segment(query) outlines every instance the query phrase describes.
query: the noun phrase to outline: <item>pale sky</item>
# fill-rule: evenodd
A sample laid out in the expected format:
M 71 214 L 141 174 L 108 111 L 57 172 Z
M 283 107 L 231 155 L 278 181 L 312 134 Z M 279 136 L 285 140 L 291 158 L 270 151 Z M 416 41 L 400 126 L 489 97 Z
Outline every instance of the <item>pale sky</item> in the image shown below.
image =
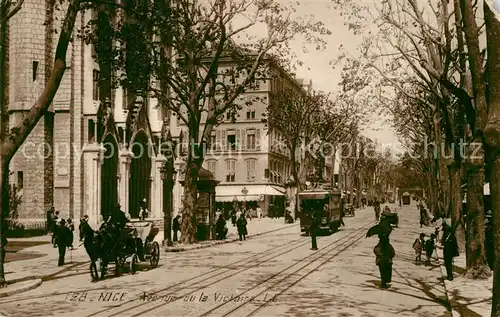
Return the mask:
M 315 18 L 323 22 L 332 32 L 332 36 L 324 36 L 328 43 L 328 48 L 324 51 L 315 51 L 313 46 L 308 54 L 302 53 L 302 47 L 303 43 L 302 39 L 298 40 L 295 47 L 292 48 L 304 63 L 304 66 L 299 68 L 297 72 L 297 77 L 302 78 L 312 79 L 313 88 L 335 93 L 338 89 L 338 84 L 340 80 L 340 64 L 334 70 L 328 63 L 339 55 L 339 48 L 342 44 L 344 50 L 357 56 L 356 49 L 361 40 L 361 36 L 356 36 L 344 25 L 344 21 L 337 11 L 333 8 L 328 0 L 315 1 L 301 0 L 299 8 L 301 13 L 306 14 L 314 14 Z M 394 144 L 399 147 L 399 142 L 389 122 L 385 122 L 391 118 L 384 118 L 375 114 L 370 118 L 371 126 L 364 131 L 365 135 L 384 144 Z
M 297 38 L 290 48 L 304 64 L 302 67 L 298 67 L 296 77 L 312 81 L 314 89 L 335 93 L 338 89 L 338 84 L 340 80 L 340 70 L 343 66 L 338 64 L 335 70 L 329 63 L 339 57 L 339 47 L 343 45 L 343 50 L 355 56 L 357 47 L 362 40 L 361 36 L 356 36 L 344 26 L 344 20 L 331 4 L 330 0 L 301 0 L 297 1 L 283 0 L 275 0 L 280 2 L 284 6 L 297 8 L 296 15 L 306 17 L 313 15 L 316 21 L 322 21 L 325 25 L 332 33 L 332 35 L 323 37 L 327 43 L 327 49 L 322 51 L 316 51 L 315 45 L 309 45 L 307 54 L 303 52 L 303 47 L 305 42 L 303 38 Z M 368 118 L 372 123 L 364 132 L 365 135 L 384 144 L 399 144 L 398 140 L 386 119 L 374 114 L 372 118 Z M 240 37 L 236 38 L 237 41 L 246 42 L 252 42 L 257 38 L 261 38 L 267 36 L 267 28 L 265 24 L 258 23 L 257 25 L 245 31 L 246 36 L 250 36 L 251 38 Z M 248 18 L 252 17 L 252 12 L 248 11 L 237 19 L 233 20 L 232 25 L 235 31 L 248 22 Z

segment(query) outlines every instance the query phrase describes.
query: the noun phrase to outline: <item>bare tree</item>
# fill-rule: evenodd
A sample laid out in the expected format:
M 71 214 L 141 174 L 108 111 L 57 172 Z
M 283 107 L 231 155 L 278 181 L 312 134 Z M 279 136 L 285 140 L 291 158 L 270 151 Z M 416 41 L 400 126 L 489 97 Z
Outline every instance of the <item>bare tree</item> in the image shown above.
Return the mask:
M 488 74 L 487 78 L 488 82 L 487 99 L 489 112 L 488 115 L 488 122 L 484 131 L 484 136 L 492 154 L 490 161 L 491 168 L 490 181 L 493 215 L 493 219 L 495 255 L 492 304 L 491 316 L 500 317 L 500 215 L 500 159 L 499 155 L 500 145 L 500 43 L 500 12 L 495 10 L 491 1 L 484 1 L 484 11 L 487 39 L 488 69 Z
M 321 23 L 292 17 L 292 10 L 286 10 L 273 0 L 234 0 L 228 1 L 218 0 L 213 2 L 184 0 L 175 1 L 157 0 L 152 9 L 147 5 L 121 8 L 133 23 L 136 33 L 130 33 L 130 23 L 118 24 L 115 28 L 115 38 L 128 46 L 138 46 L 123 56 L 117 51 L 114 73 L 123 74 L 118 83 L 126 87 L 132 101 L 139 90 L 148 91 L 153 98 L 157 98 L 165 112 L 172 113 L 187 127 L 186 141 L 189 149 L 185 158 L 184 192 L 181 230 L 183 243 L 195 243 L 196 226 L 197 194 L 196 184 L 210 140 L 210 134 L 228 112 L 233 116 L 247 102 L 240 97 L 244 92 L 269 79 L 271 64 L 281 61 L 280 67 L 289 68 L 291 60 L 287 50 L 282 49 L 298 34 L 302 34 L 322 48 L 325 43 L 316 35 L 330 33 Z M 251 30 L 266 25 L 265 37 L 250 37 Z M 135 45 L 140 37 L 143 47 Z
M 5 222 L 5 218 L 8 213 L 8 183 L 9 165 L 14 155 L 29 135 L 39 121 L 48 109 L 59 87 L 66 68 L 66 59 L 67 51 L 73 30 L 77 14 L 81 8 L 82 0 L 70 0 L 59 34 L 59 38 L 55 54 L 55 58 L 51 73 L 42 92 L 27 114 L 25 116 L 21 124 L 13 128 L 9 131 L 7 106 L 5 102 L 5 86 L 2 84 L 5 83 L 6 66 L 5 61 L 5 28 L 10 18 L 17 12 L 22 9 L 23 0 L 15 3 L 11 1 L 1 1 L 0 14 L 1 19 L 0 23 L 0 44 L 1 80 L 0 90 L 2 91 L 1 106 L 0 110 L 2 117 L 0 137 L 0 170 L 1 198 L 0 205 L 2 210 L 0 213 L 0 249 L 3 254 L 5 251 L 4 238 L 7 228 Z M 3 256 L 0 262 L 0 285 L 4 286 L 6 284 L 3 259 Z

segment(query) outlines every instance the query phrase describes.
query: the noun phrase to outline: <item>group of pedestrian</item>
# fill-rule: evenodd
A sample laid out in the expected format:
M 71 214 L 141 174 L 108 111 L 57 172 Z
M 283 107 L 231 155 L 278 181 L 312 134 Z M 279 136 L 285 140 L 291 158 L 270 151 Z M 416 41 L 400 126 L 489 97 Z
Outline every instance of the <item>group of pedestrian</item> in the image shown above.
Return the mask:
M 55 207 L 51 207 L 47 212 L 47 232 L 52 235 L 51 243 L 53 244 L 54 248 L 58 248 L 59 254 L 58 266 L 64 265 L 64 260 L 67 247 L 68 248 L 73 250 L 74 230 L 74 224 L 71 218 L 65 219 L 63 218 L 59 219 L 59 212 L 55 210 Z
M 223 213 L 220 213 L 216 222 L 216 240 L 222 240 L 226 239 L 228 232 L 227 223 L 224 217 Z M 246 240 L 246 237 L 248 233 L 247 228 L 247 222 L 246 218 L 245 213 L 240 213 L 238 218 L 236 220 L 234 225 L 236 226 L 240 241 Z
M 426 258 L 425 263 L 426 266 L 431 264 L 431 259 L 434 253 L 436 246 L 436 234 L 434 233 L 431 234 L 429 239 L 425 241 L 426 233 L 421 233 L 414 243 L 413 246 L 416 255 L 415 262 L 416 265 L 421 265 L 421 260 L 423 252 L 425 251 Z

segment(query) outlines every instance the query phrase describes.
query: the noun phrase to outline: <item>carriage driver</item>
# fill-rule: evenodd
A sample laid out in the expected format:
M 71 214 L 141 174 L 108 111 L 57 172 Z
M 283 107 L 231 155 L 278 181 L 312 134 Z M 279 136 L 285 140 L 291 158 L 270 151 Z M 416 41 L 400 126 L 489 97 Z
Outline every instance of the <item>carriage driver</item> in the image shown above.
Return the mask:
M 121 206 L 118 202 L 113 212 L 111 214 L 107 221 L 107 223 L 113 226 L 121 231 L 125 228 L 126 224 L 129 220 L 121 209 Z

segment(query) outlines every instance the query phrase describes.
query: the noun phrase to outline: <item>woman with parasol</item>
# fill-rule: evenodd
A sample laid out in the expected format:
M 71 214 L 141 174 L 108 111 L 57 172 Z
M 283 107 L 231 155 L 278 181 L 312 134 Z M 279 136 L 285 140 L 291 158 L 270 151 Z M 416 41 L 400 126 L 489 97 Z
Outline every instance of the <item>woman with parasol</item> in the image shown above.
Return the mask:
M 377 234 L 379 238 L 379 242 L 374 248 L 374 253 L 376 256 L 376 264 L 379 268 L 381 279 L 381 288 L 388 288 L 388 283 L 391 283 L 392 277 L 392 267 L 393 259 L 395 255 L 395 251 L 389 240 L 389 236 L 392 229 L 389 224 L 382 223 L 370 228 L 367 234 L 367 238 L 376 234 Z

